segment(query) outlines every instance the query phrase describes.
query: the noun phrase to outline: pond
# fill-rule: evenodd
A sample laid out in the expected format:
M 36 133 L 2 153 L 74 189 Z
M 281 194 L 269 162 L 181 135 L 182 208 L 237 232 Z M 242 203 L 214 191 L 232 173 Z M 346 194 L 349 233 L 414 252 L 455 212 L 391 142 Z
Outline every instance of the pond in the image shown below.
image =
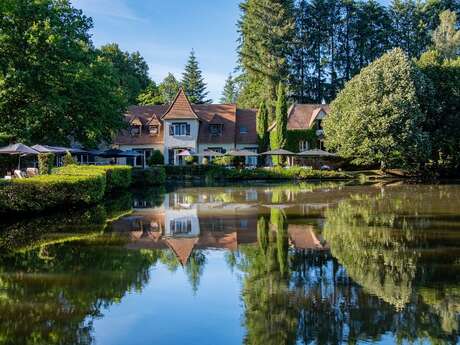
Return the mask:
M 158 344 L 293 344 L 392 343 L 457 344 L 460 339 L 460 185 L 414 185 L 397 183 L 354 185 L 342 183 L 295 184 L 249 184 L 239 185 L 174 187 L 167 190 L 144 190 L 120 195 L 107 203 L 87 210 L 70 210 L 49 216 L 5 222 L 0 233 L 0 344 Z

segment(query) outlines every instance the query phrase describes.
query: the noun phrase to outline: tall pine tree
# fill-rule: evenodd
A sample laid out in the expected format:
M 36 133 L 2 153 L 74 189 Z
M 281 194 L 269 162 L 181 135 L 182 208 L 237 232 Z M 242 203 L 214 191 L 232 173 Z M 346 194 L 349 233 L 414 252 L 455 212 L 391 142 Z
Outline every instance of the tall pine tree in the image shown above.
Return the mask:
M 259 88 L 258 92 L 250 91 L 261 98 L 253 100 L 253 106 L 258 106 L 262 99 L 267 99 L 269 110 L 272 115 L 276 96 L 276 87 L 279 82 L 286 79 L 288 75 L 288 58 L 290 54 L 292 36 L 294 32 L 293 0 L 245 0 L 241 5 L 242 14 L 238 24 L 240 36 L 239 59 L 243 72 L 249 75 L 248 80 L 255 80 L 260 81 L 249 86 Z
M 238 97 L 238 86 L 236 81 L 230 73 L 226 80 L 220 101 L 220 103 L 225 104 L 235 104 Z
M 212 101 L 206 98 L 208 93 L 206 90 L 206 84 L 202 75 L 202 71 L 200 70 L 198 62 L 195 55 L 195 52 L 192 50 L 191 52 L 183 74 L 181 84 L 191 103 L 198 104 L 210 103 Z

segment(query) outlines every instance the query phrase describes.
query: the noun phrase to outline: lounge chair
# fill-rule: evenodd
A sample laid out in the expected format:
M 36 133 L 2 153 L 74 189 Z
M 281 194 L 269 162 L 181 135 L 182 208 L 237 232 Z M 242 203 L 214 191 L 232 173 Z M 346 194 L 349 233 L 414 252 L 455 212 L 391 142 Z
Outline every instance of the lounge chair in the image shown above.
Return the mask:
M 25 177 L 23 176 L 21 170 L 14 170 L 14 177 L 17 178 L 21 179 Z
M 33 177 L 38 175 L 38 169 L 36 168 L 27 168 L 26 171 L 27 173 L 27 177 Z

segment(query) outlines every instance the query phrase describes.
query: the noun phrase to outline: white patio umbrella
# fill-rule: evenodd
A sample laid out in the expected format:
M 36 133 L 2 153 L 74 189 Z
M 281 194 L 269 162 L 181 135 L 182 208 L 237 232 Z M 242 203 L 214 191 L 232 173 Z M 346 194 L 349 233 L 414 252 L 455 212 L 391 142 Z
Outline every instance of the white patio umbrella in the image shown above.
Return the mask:
M 227 151 L 226 155 L 238 157 L 249 157 L 258 156 L 258 153 L 248 150 L 232 150 L 228 152 Z
M 39 152 L 28 146 L 21 143 L 16 143 L 18 144 L 12 144 L 2 148 L 0 148 L 0 154 L 18 155 L 18 169 L 20 169 L 21 156 L 24 156 L 34 154 L 38 154 Z
M 188 150 L 186 149 L 182 151 L 178 154 L 176 156 L 186 157 L 187 156 L 192 156 L 192 153 Z
M 288 164 L 291 165 L 292 165 L 292 161 L 291 163 L 289 157 L 292 156 L 296 155 L 295 153 L 284 149 L 275 149 L 273 150 L 268 151 L 261 153 L 260 154 L 260 155 L 269 156 L 284 156 L 288 157 Z
M 310 149 L 312 150 L 307 150 L 299 153 L 297 154 L 298 156 L 311 157 L 337 157 L 337 155 L 333 153 L 328 152 L 320 149 Z

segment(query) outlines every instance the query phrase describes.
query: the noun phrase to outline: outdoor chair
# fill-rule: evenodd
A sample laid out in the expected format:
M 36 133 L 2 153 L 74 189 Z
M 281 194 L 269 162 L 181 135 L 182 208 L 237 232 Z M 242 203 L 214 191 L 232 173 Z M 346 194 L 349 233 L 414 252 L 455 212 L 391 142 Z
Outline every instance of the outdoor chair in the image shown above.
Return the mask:
M 23 175 L 21 171 L 22 170 L 14 170 L 14 177 L 17 178 L 21 179 L 25 177 Z
M 27 177 L 33 177 L 38 175 L 38 169 L 36 168 L 28 168 L 26 169 Z

